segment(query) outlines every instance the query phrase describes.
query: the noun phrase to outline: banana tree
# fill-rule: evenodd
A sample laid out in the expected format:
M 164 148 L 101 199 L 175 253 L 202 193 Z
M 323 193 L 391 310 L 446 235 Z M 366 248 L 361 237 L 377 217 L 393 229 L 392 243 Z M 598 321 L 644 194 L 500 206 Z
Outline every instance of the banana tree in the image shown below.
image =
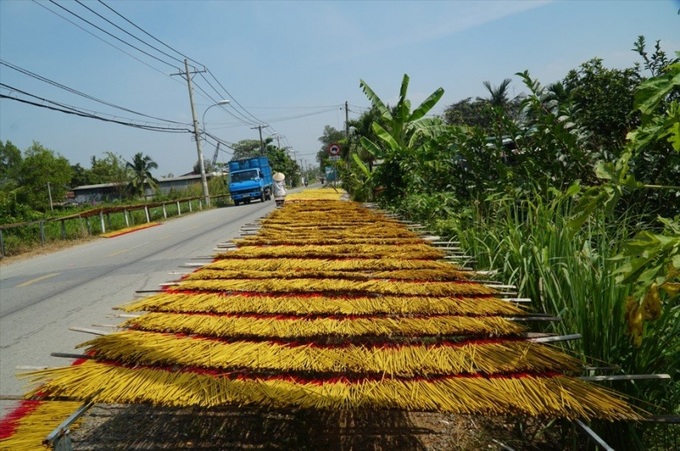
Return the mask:
M 364 150 L 371 154 L 374 159 L 383 161 L 376 173 L 371 172 L 358 157 L 354 155 L 354 160 L 366 176 L 366 183 L 377 184 L 382 186 L 388 200 L 396 198 L 406 190 L 405 180 L 409 171 L 410 161 L 414 160 L 415 154 L 424 146 L 428 145 L 429 140 L 439 132 L 443 127 L 441 119 L 426 116 L 444 94 L 443 88 L 439 88 L 435 91 L 415 109 L 411 112 L 411 103 L 406 97 L 410 78 L 405 74 L 402 81 L 399 99 L 394 108 L 389 108 L 369 86 L 365 81 L 360 80 L 360 86 L 367 97 L 379 114 L 379 121 L 373 122 L 372 128 L 378 140 L 374 141 L 366 137 L 361 137 L 360 142 Z

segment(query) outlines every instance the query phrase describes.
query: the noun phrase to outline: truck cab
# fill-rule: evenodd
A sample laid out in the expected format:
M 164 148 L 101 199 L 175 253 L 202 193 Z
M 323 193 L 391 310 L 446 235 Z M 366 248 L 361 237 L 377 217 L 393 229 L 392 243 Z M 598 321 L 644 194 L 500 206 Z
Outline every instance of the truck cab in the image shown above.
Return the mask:
M 272 171 L 267 157 L 255 157 L 253 158 L 238 160 L 233 160 L 229 162 L 229 183 L 230 195 L 236 206 L 242 203 L 250 203 L 251 200 L 260 200 L 263 202 L 271 199 L 272 193 Z

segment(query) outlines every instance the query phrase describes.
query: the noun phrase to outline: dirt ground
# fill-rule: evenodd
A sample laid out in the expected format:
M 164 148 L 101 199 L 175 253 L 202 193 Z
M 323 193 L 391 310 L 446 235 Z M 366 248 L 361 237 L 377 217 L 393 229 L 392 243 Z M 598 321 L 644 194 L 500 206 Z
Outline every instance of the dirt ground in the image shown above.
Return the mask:
M 475 417 L 434 413 L 386 411 L 356 411 L 268 410 L 247 407 L 214 409 L 179 409 L 144 406 L 98 405 L 92 407 L 84 417 L 81 426 L 70 434 L 75 450 L 308 450 L 388 450 L 411 451 L 541 449 L 558 449 L 541 440 L 537 444 L 519 443 L 512 436 L 512 426 L 497 419 L 492 421 Z

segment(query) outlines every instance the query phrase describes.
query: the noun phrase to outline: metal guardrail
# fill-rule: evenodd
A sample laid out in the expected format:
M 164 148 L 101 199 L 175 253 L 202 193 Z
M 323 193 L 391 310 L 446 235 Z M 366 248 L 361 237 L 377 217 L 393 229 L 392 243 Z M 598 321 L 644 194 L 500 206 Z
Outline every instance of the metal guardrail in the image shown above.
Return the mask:
M 155 202 L 150 202 L 142 204 L 96 208 L 91 209 L 66 216 L 26 222 L 0 225 L 0 258 L 4 258 L 7 254 L 4 232 L 11 229 L 37 227 L 41 246 L 45 245 L 47 241 L 45 229 L 46 225 L 52 223 L 60 223 L 62 241 L 67 239 L 66 222 L 76 220 L 85 221 L 89 235 L 93 235 L 93 229 L 90 219 L 98 216 L 100 232 L 102 234 L 107 232 L 107 223 L 111 224 L 108 217 L 113 214 L 122 214 L 125 222 L 125 227 L 130 227 L 130 213 L 144 209 L 146 223 L 151 222 L 152 218 L 151 208 L 161 208 L 163 219 L 168 219 L 167 205 L 175 205 L 177 209 L 177 217 L 182 215 L 182 205 L 186 207 L 184 211 L 193 212 L 193 203 L 198 201 L 199 210 L 203 210 L 203 196 L 197 196 L 169 201 Z M 229 194 L 211 196 L 211 199 L 230 198 Z

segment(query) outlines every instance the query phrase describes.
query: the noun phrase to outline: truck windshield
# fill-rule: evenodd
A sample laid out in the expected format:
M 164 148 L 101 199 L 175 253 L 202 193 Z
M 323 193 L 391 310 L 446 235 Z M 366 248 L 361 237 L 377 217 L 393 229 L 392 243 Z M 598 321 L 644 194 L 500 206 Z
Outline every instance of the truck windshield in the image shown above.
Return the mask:
M 231 182 L 240 182 L 252 180 L 256 180 L 258 177 L 258 170 L 250 170 L 246 171 L 243 171 L 230 174 Z

